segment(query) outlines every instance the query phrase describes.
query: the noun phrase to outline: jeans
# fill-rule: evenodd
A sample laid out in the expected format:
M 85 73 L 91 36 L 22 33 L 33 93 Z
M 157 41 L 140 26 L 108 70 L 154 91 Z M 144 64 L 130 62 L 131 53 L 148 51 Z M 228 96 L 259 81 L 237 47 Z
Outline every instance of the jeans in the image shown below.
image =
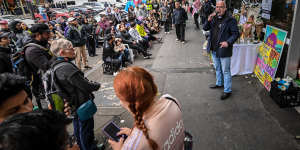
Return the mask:
M 226 93 L 230 93 L 232 92 L 231 87 L 232 89 L 232 81 L 230 68 L 231 62 L 231 57 L 227 57 L 221 58 L 216 56 L 216 52 L 212 52 L 212 57 L 214 64 L 214 66 L 216 70 L 216 85 L 220 86 L 224 85 L 224 92 Z
M 97 146 L 94 140 L 94 121 L 93 117 L 89 119 L 84 121 L 80 121 L 80 120 L 76 114 L 74 120 L 73 118 L 74 134 L 76 138 L 77 144 L 79 145 L 80 149 L 81 150 L 97 150 Z

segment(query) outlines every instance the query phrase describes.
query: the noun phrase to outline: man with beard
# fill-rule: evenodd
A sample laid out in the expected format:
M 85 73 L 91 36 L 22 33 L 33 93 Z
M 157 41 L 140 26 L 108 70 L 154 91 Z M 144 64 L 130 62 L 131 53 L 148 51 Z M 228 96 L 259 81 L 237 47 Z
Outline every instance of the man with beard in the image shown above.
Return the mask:
M 28 79 L 32 79 L 32 92 L 36 99 L 39 108 L 42 108 L 41 100 L 46 98 L 43 94 L 44 92 L 41 77 L 42 73 L 49 69 L 50 66 L 52 61 L 51 61 L 53 54 L 49 51 L 48 46 L 49 46 L 48 41 L 50 37 L 50 32 L 49 27 L 45 24 L 36 24 L 31 27 L 31 32 L 32 32 L 30 41 L 24 46 L 25 56 L 25 60 L 26 62 L 29 66 L 31 70 L 32 76 L 27 77 Z
M 10 23 L 9 26 L 9 27 L 12 32 L 12 34 L 11 38 L 14 44 L 16 45 L 17 49 L 18 50 L 19 50 L 24 46 L 22 40 L 23 42 L 23 38 L 26 36 L 23 34 L 23 30 L 21 26 L 21 22 L 19 21 L 14 21 Z

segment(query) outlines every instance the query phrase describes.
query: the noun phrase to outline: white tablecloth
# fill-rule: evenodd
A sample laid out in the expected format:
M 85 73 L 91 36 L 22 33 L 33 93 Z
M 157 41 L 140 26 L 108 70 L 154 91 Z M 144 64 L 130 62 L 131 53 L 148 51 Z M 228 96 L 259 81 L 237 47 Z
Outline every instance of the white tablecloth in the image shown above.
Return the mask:
M 233 54 L 231 58 L 231 74 L 232 76 L 237 75 L 241 75 L 253 73 L 256 62 L 257 56 L 257 49 L 260 44 L 234 44 L 233 47 Z

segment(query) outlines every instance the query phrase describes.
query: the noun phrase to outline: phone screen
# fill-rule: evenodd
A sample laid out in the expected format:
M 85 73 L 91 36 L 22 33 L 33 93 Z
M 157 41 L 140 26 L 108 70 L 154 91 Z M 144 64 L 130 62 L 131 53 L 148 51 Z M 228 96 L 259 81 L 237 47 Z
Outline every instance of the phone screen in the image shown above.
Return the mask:
M 118 127 L 112 122 L 111 121 L 108 125 L 107 124 L 103 130 L 109 137 L 116 141 L 119 141 L 120 137 L 121 136 L 117 136 L 117 134 L 120 130 L 119 127 Z

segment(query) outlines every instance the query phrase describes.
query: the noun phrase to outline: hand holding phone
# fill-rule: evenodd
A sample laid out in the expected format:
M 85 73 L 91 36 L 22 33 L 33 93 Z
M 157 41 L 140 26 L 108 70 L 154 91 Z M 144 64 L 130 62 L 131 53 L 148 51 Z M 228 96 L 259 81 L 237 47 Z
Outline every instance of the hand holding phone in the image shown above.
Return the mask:
M 119 141 L 122 136 L 125 140 L 127 137 L 127 135 L 123 134 L 119 135 L 118 133 L 122 130 L 115 124 L 116 123 L 110 122 L 109 123 L 105 125 L 103 129 L 102 129 L 105 135 L 106 135 L 111 139 L 117 142 L 119 142 Z

